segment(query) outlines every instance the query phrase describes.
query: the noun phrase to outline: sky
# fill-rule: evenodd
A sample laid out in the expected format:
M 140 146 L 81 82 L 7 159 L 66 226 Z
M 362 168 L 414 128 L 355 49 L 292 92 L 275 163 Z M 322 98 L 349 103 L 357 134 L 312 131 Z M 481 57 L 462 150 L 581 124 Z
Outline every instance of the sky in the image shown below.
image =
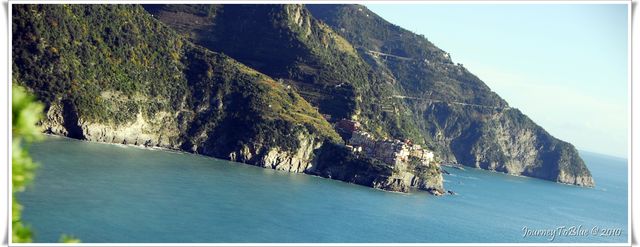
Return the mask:
M 422 34 L 436 46 L 450 53 L 454 63 L 460 63 L 472 73 L 476 75 L 512 106 L 519 109 L 554 136 L 574 144 L 578 149 L 626 158 L 628 151 L 628 53 L 628 25 L 626 4 L 425 4 L 378 4 L 370 3 L 367 7 L 388 21 L 418 34 Z

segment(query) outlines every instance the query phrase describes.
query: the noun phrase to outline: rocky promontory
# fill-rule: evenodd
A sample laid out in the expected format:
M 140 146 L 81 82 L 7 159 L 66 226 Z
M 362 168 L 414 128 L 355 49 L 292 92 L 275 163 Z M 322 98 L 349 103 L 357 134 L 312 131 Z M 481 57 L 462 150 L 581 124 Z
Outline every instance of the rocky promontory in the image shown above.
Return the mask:
M 517 109 L 510 107 L 508 103 L 488 87 L 485 83 L 459 63 L 454 63 L 450 54 L 430 42 L 425 36 L 414 33 L 388 22 L 365 7 L 360 5 L 328 4 L 308 5 L 313 16 L 325 22 L 356 47 L 360 55 L 368 64 L 382 73 L 388 82 L 399 88 L 392 97 L 402 99 L 412 113 L 413 120 L 429 147 L 445 162 L 519 175 L 534 177 L 569 184 L 591 187 L 595 185 L 590 173 L 574 146 L 552 136 Z

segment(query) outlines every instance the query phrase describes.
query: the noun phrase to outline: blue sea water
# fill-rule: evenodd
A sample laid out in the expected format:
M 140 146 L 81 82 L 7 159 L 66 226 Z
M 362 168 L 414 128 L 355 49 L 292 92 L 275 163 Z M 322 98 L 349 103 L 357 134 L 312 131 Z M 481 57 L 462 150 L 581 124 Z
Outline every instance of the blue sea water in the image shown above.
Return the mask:
M 437 197 L 418 191 L 407 194 L 386 192 L 365 187 L 307 175 L 275 171 L 196 155 L 80 141 L 50 136 L 46 141 L 32 145 L 31 154 L 40 164 L 34 184 L 16 197 L 24 205 L 23 220 L 32 226 L 36 242 L 57 242 L 62 234 L 71 234 L 86 243 L 118 242 L 137 243 L 167 242 L 174 243 L 258 242 L 264 243 L 299 242 L 380 242 L 433 243 L 456 242 L 504 243 L 533 242 L 541 243 L 572 242 L 619 243 L 628 241 L 627 160 L 584 152 L 580 153 L 592 172 L 597 185 L 595 189 L 575 187 L 531 178 L 517 177 L 475 169 L 460 170 L 444 167 L 452 174 L 444 176 L 446 188 L 455 191 L 459 195 Z M 559 231 L 563 226 L 568 230 L 574 226 L 578 231 Z M 550 234 L 555 231 L 553 241 Z

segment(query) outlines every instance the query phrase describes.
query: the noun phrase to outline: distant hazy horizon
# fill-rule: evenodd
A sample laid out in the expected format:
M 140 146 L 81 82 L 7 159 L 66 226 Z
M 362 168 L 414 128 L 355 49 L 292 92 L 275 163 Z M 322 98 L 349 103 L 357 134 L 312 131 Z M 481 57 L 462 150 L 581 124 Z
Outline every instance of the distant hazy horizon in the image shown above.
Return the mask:
M 408 30 L 423 35 L 438 47 L 450 53 L 454 62 L 463 64 L 471 73 L 475 74 L 512 106 L 519 109 L 555 137 L 573 144 L 577 149 L 619 157 L 628 158 L 628 8 L 626 4 L 421 4 L 381 4 L 369 3 L 367 7 L 385 19 Z

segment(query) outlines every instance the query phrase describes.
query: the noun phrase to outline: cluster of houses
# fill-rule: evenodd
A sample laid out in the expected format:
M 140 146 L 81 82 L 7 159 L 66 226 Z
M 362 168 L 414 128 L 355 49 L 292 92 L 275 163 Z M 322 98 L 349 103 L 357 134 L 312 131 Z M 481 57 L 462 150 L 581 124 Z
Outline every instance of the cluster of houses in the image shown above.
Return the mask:
M 410 156 L 420 160 L 424 163 L 430 163 L 434 161 L 434 153 L 424 148 L 417 144 L 412 144 L 410 140 L 400 141 L 402 140 L 378 140 L 369 133 L 360 130 L 360 125 L 357 121 L 347 120 L 343 119 L 335 124 L 335 128 L 339 131 L 344 132 L 350 132 L 350 138 L 345 146 L 353 152 L 363 156 L 373 158 L 395 166 L 403 165 L 409 162 Z

